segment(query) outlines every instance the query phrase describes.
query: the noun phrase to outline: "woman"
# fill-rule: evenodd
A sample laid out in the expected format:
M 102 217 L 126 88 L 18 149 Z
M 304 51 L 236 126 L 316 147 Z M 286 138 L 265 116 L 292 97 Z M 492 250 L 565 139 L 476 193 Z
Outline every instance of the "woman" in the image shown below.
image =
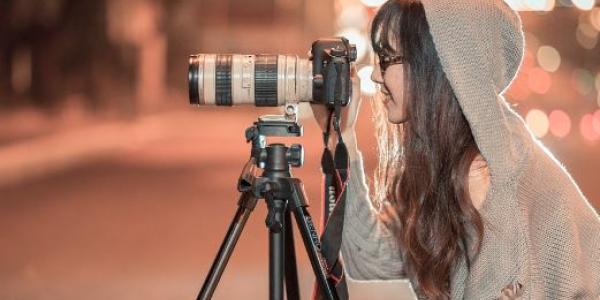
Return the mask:
M 509 107 L 502 95 L 513 80 L 522 62 L 524 43 L 520 17 L 501 0 L 390 0 L 380 8 L 373 21 L 371 35 L 373 48 L 380 60 L 371 78 L 380 85 L 382 100 L 374 100 L 373 107 L 382 114 L 376 116 L 380 163 L 376 171 L 374 196 L 372 201 L 365 179 L 361 154 L 357 147 L 354 126 L 361 99 L 355 96 L 343 119 L 343 137 L 350 154 L 350 170 L 342 245 L 342 256 L 347 276 L 356 280 L 382 280 L 409 279 L 419 298 L 442 299 L 596 299 L 600 296 L 600 218 L 561 164 L 531 133 L 520 116 Z M 327 121 L 324 109 L 315 105 L 313 111 L 318 122 L 324 129 Z M 355 79 L 355 92 L 359 88 Z

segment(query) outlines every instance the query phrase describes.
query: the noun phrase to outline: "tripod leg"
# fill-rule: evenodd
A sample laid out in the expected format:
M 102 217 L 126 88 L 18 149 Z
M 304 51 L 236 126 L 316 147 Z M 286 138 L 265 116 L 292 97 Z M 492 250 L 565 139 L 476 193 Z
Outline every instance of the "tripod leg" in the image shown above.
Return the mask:
M 285 262 L 284 258 L 285 240 L 285 222 L 284 222 L 286 206 L 286 201 L 279 199 L 272 199 L 272 196 L 267 196 L 266 199 L 269 209 L 266 224 L 269 229 L 269 282 L 270 300 L 283 300 L 284 293 L 283 290 L 284 268 Z
M 327 264 L 321 252 L 321 245 L 318 233 L 306 208 L 307 206 L 305 193 L 302 184 L 299 180 L 294 179 L 292 188 L 293 190 L 290 208 L 293 208 L 298 227 L 303 239 L 304 244 L 308 255 L 320 289 L 322 292 L 325 299 L 332 300 L 338 300 L 337 294 L 334 288 L 327 279 Z
M 212 265 L 208 275 L 196 300 L 204 300 L 211 299 L 215 289 L 237 242 L 246 223 L 252 211 L 256 204 L 257 200 L 251 192 L 245 192 L 241 194 L 238 204 L 238 209 L 232 222 L 229 227 L 228 231 L 224 240 L 221 245 L 218 253 Z
M 286 292 L 287 300 L 300 300 L 300 296 L 298 280 L 296 257 L 295 252 L 293 231 L 291 217 L 291 212 L 288 205 L 288 209 L 286 209 L 285 218 L 285 254 L 286 252 L 285 261 L 285 276 Z

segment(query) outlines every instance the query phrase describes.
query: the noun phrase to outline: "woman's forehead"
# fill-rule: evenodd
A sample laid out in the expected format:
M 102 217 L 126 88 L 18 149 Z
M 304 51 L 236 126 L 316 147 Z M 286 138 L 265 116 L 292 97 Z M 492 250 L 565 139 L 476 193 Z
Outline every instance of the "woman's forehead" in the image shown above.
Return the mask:
M 380 12 L 379 11 L 372 24 L 372 35 L 375 50 L 380 54 L 399 54 L 402 50 L 399 41 L 401 34 L 400 30 L 401 28 L 402 12 L 392 9 L 386 9 Z
M 398 38 L 395 33 L 395 31 L 392 31 L 391 28 L 386 26 L 380 29 L 376 37 L 377 39 L 377 50 L 384 52 L 379 54 L 394 54 L 398 53 L 401 49 L 399 43 Z M 384 32 L 384 30 L 388 32 Z

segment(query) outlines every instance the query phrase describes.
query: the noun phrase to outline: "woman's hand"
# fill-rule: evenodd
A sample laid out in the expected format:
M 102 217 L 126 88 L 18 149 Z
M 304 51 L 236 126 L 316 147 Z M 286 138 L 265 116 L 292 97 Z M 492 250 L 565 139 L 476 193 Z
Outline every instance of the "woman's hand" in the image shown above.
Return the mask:
M 353 136 L 354 134 L 355 126 L 361 102 L 360 78 L 358 77 L 355 65 L 353 63 L 351 67 L 352 93 L 351 100 L 348 106 L 342 107 L 340 128 L 343 136 Z M 325 105 L 310 103 L 313 114 L 323 133 L 327 128 L 327 123 L 329 111 Z M 333 128 L 333 117 L 332 120 L 332 124 L 331 128 Z

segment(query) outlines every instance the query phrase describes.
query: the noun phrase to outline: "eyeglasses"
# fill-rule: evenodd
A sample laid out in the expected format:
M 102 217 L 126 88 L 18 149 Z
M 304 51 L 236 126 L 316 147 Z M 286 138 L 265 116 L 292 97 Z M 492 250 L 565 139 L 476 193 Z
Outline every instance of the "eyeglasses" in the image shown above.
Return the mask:
M 403 64 L 405 59 L 406 58 L 402 55 L 391 55 L 389 56 L 380 54 L 378 55 L 379 59 L 380 70 L 382 74 L 383 75 L 388 67 L 395 64 Z

